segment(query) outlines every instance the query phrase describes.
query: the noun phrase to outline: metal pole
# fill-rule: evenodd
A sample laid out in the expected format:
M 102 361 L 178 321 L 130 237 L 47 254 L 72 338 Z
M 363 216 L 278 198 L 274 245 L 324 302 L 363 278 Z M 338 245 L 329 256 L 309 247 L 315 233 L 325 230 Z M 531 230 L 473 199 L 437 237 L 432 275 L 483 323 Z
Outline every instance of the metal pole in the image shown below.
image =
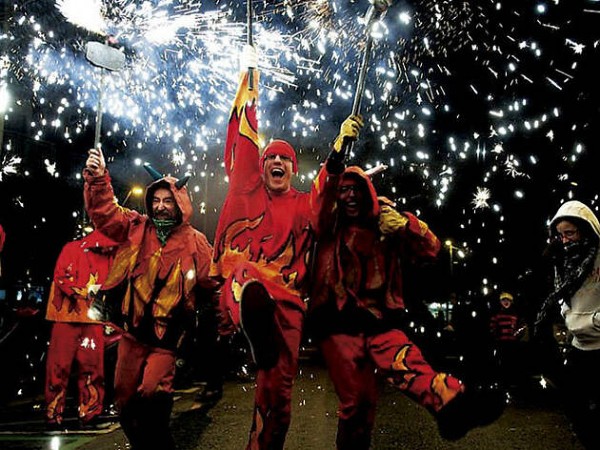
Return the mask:
M 371 34 L 371 29 L 372 25 L 377 19 L 381 13 L 376 14 L 376 9 L 372 5 L 367 12 L 367 21 L 366 30 L 367 36 L 361 62 L 354 98 L 352 110 L 353 115 L 359 114 L 360 112 L 365 85 L 367 71 L 371 53 L 373 40 Z
M 253 35 L 252 31 L 253 13 L 252 7 L 251 0 L 247 0 L 247 44 L 253 47 Z M 249 85 L 248 89 L 251 91 L 253 90 L 254 78 L 253 68 L 249 66 L 248 70 L 249 74 L 248 82 L 249 80 Z
M 381 16 L 385 10 L 379 9 L 372 4 L 366 14 L 366 39 L 360 66 L 358 78 L 352 108 L 352 114 L 356 115 L 360 114 L 362 100 L 364 93 L 366 78 L 373 42 L 371 31 L 372 26 Z M 351 152 L 354 145 L 353 141 L 348 143 L 345 151 L 347 156 Z
M 100 140 L 101 130 L 103 111 L 102 100 L 104 87 L 105 69 L 101 67 L 100 84 L 99 89 L 97 106 L 96 123 L 94 143 L 94 148 L 99 148 L 100 144 Z

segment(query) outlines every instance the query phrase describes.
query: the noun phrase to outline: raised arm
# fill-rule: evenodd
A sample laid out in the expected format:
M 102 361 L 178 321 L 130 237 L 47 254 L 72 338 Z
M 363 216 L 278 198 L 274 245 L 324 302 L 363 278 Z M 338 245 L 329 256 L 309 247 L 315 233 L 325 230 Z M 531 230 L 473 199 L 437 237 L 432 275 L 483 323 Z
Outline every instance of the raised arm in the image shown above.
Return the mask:
M 248 67 L 257 67 L 256 60 L 256 52 L 252 46 L 245 46 L 242 59 L 247 61 L 242 63 L 243 70 L 240 75 L 240 81 L 230 114 L 224 153 L 225 172 L 229 179 L 231 191 L 243 192 L 254 188 L 261 180 L 261 174 L 259 163 L 258 127 L 256 113 L 258 101 L 258 85 L 259 73 L 254 69 L 248 69 Z M 251 90 L 249 84 L 249 70 L 254 70 L 254 84 Z
M 339 181 L 340 175 L 344 172 L 345 166 L 346 151 L 350 143 L 356 141 L 363 124 L 362 116 L 357 115 L 351 115 L 345 119 L 340 128 L 340 132 L 331 145 L 331 151 L 313 182 L 311 189 L 310 208 L 312 219 L 312 225 L 318 237 L 327 230 L 331 230 L 333 220 L 335 212 L 335 205 L 337 193 L 337 186 Z
M 120 206 L 116 200 L 110 178 L 101 149 L 90 149 L 87 157 L 86 166 L 83 173 L 85 181 L 84 188 L 84 198 L 86 210 L 95 227 L 106 236 L 118 242 L 123 242 L 127 238 L 130 222 L 140 217 L 139 213 L 135 211 L 129 210 Z

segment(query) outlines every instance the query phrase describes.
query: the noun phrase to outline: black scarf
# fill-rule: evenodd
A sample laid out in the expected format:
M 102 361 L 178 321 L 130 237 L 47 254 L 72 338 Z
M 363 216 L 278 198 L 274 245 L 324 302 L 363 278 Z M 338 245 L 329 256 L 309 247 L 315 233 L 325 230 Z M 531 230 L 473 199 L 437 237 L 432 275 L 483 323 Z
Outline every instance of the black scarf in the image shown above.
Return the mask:
M 569 242 L 563 245 L 562 253 L 555 262 L 555 275 L 554 290 L 544 301 L 536 318 L 535 325 L 537 327 L 548 319 L 552 310 L 560 304 L 561 300 L 570 306 L 570 301 L 575 292 L 580 288 L 587 277 L 591 272 L 593 268 L 598 248 L 598 240 L 593 240 L 588 238 L 584 238 L 577 242 Z

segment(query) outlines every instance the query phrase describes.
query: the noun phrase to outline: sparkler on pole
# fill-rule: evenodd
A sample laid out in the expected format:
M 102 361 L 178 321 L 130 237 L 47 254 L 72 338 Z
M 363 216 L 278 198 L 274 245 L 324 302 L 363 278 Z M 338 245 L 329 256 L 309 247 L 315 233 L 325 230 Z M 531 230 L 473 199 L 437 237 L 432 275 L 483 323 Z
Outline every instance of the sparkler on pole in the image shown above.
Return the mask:
M 115 71 L 119 71 L 124 67 L 125 61 L 125 57 L 124 53 L 108 45 L 93 41 L 86 43 L 86 57 L 93 65 L 100 67 L 101 72 L 97 108 L 95 127 L 95 131 L 94 148 L 98 148 L 100 144 L 100 138 L 102 118 L 102 100 L 105 72 L 106 70 Z
M 365 16 L 366 20 L 366 39 L 359 71 L 352 109 L 352 115 L 356 115 L 360 114 L 361 107 L 367 73 L 373 41 L 371 34 L 371 30 L 374 23 L 382 17 L 391 3 L 391 0 L 371 0 L 371 4 Z M 347 156 L 352 150 L 354 142 L 348 142 L 346 146 L 345 153 Z
M 253 11 L 252 7 L 251 0 L 247 0 L 247 44 L 253 47 L 252 21 L 253 23 Z M 248 89 L 253 90 L 254 79 L 253 72 L 254 67 L 248 67 L 249 75 L 249 85 Z

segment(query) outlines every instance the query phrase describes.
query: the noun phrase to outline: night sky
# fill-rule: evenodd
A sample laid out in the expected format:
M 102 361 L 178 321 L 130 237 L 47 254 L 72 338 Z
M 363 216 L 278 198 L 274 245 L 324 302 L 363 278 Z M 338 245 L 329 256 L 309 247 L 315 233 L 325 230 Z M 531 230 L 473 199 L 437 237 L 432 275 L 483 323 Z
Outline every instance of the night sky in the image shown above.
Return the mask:
M 547 238 L 547 221 L 566 199 L 577 199 L 598 208 L 598 63 L 600 35 L 600 2 L 591 0 L 515 1 L 396 1 L 373 29 L 374 45 L 362 110 L 366 124 L 349 162 L 366 168 L 381 162 L 391 167 L 373 179 L 380 193 L 397 201 L 399 209 L 417 212 L 441 239 L 454 242 L 452 280 L 448 248 L 442 251 L 438 265 L 418 279 L 436 278 L 421 295 L 440 298 L 452 289 L 486 295 L 498 289 L 522 289 L 527 271 L 537 269 Z M 123 200 L 132 186 L 150 181 L 139 163 L 148 161 L 163 173 L 193 174 L 189 185 L 195 208 L 194 224 L 211 239 L 226 188 L 221 159 L 227 116 L 236 85 L 239 52 L 246 39 L 245 1 L 40 1 L 18 2 L 3 0 L 0 78 L 3 94 L 4 124 L 0 161 L 0 220 L 8 234 L 3 259 L 5 287 L 21 283 L 47 286 L 61 245 L 76 236 L 82 208 L 80 173 L 89 147 L 93 145 L 100 72 L 85 59 L 85 42 L 113 35 L 126 57 L 126 68 L 104 77 L 102 141 L 118 198 Z M 296 187 L 306 190 L 341 122 L 350 113 L 360 58 L 366 35 L 362 20 L 369 6 L 368 0 L 291 0 L 287 1 L 255 1 L 254 39 L 260 53 L 261 89 L 259 104 L 261 137 L 266 142 L 275 137 L 289 140 L 299 152 L 300 174 Z M 132 195 L 126 205 L 140 207 L 141 201 Z

